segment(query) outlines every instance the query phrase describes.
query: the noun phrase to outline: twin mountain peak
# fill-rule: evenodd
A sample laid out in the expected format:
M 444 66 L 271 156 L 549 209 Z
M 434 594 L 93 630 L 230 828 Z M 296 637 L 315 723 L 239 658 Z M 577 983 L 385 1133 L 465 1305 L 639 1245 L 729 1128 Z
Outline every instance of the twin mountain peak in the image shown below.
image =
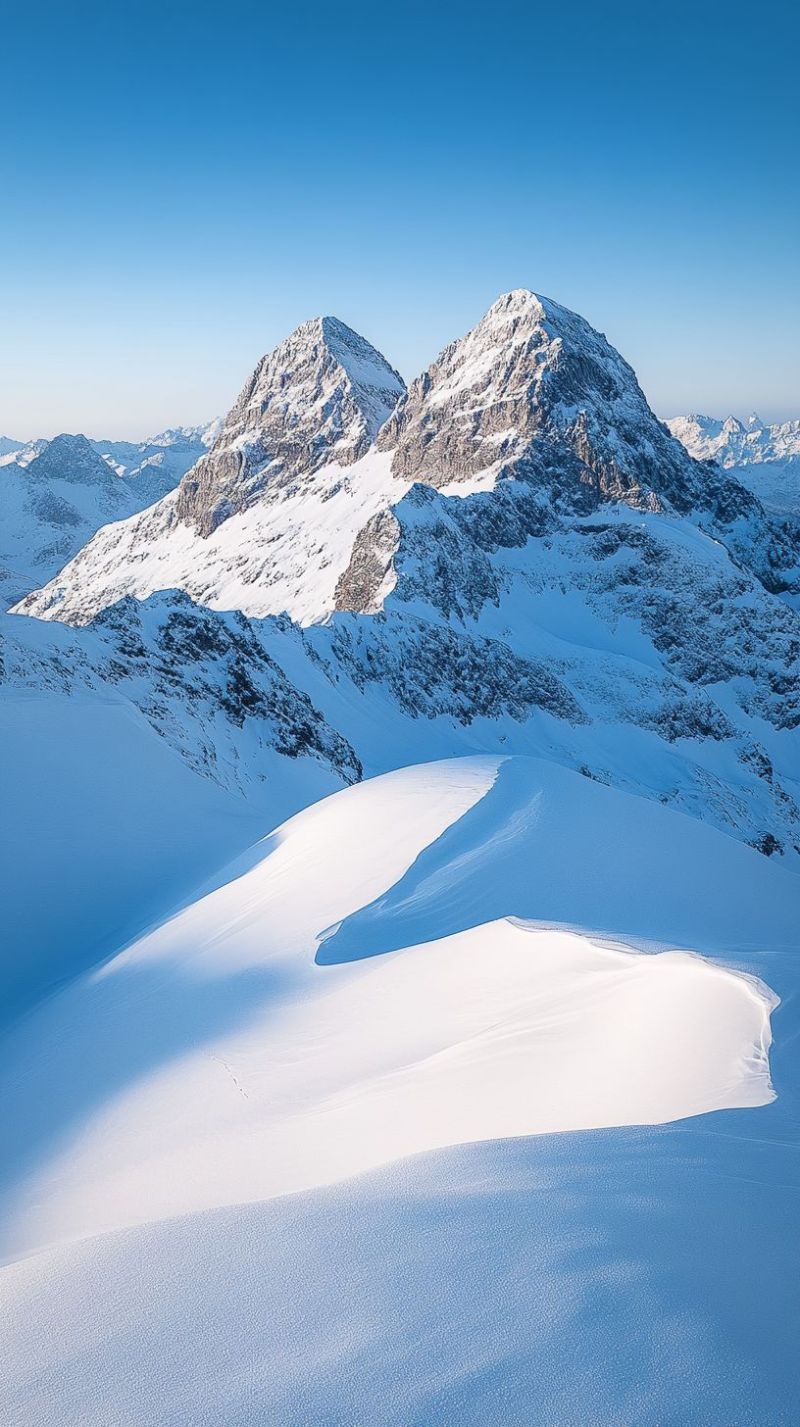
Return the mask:
M 102 530 L 56 578 L 17 607 L 28 613 L 82 624 L 126 593 L 143 599 L 158 589 L 178 588 L 211 607 L 236 608 L 256 617 L 285 612 L 306 624 L 341 609 L 375 613 L 393 586 L 393 560 L 402 538 L 403 518 L 418 486 L 449 496 L 486 496 L 504 530 L 496 539 L 523 544 L 556 515 L 583 518 L 609 503 L 642 512 L 691 515 L 717 539 L 723 531 L 729 546 L 771 589 L 791 585 L 797 560 L 784 531 L 771 528 L 755 496 L 710 464 L 696 461 L 652 412 L 629 363 L 585 319 L 549 299 L 520 288 L 500 297 L 471 331 L 445 348 L 435 362 L 406 388 L 400 375 L 370 343 L 335 317 L 307 320 L 257 364 L 211 446 L 163 499 L 138 515 Z

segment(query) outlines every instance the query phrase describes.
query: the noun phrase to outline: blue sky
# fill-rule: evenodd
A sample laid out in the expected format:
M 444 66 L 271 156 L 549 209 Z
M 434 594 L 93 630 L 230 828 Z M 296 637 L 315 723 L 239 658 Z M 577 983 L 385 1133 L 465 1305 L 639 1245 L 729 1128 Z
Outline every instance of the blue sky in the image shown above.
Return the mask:
M 226 408 L 259 355 L 306 316 L 333 312 L 368 336 L 408 378 L 474 322 L 500 291 L 527 285 L 583 312 L 631 360 L 656 411 L 760 412 L 767 420 L 800 414 L 800 88 L 797 77 L 800 19 L 786 0 L 746 8 L 735 3 L 490 3 L 364 4 L 144 3 L 6 3 L 0 2 L 4 59 L 0 92 L 0 432 L 26 437 L 66 430 L 140 437 L 165 425 L 201 421 Z

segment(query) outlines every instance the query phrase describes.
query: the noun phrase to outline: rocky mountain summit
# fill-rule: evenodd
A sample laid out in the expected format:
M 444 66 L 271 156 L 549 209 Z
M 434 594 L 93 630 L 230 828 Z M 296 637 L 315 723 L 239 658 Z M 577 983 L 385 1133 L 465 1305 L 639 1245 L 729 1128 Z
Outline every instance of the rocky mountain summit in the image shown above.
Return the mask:
M 180 484 L 175 510 L 178 519 L 206 538 L 227 518 L 252 506 L 267 488 L 284 487 L 333 460 L 346 467 L 366 452 L 405 388 L 401 378 L 369 343 L 335 318 L 323 317 L 304 323 L 272 352 L 264 356 L 240 394 L 208 456 L 202 458 Z
M 259 364 L 211 449 L 173 491 L 149 510 L 99 531 L 59 575 L 17 607 L 20 612 L 113 633 L 113 606 L 122 599 L 127 624 L 137 601 L 177 587 L 206 610 L 184 605 L 188 633 L 246 615 L 248 634 L 368 772 L 465 750 L 535 753 L 705 820 L 771 855 L 800 856 L 800 813 L 796 802 L 800 725 L 800 620 L 792 605 L 799 584 L 796 528 L 713 461 L 695 461 L 651 411 L 631 368 L 586 320 L 533 293 L 518 290 L 501 297 L 471 332 L 450 346 L 405 392 L 393 368 L 344 325 L 327 318 L 304 325 Z

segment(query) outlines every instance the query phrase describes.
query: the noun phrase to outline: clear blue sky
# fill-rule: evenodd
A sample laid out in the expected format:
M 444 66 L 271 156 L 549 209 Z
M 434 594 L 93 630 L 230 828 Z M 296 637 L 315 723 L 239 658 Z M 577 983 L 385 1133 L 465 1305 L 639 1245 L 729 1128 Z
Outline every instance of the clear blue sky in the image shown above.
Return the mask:
M 259 355 L 306 316 L 333 312 L 368 336 L 407 377 L 416 373 L 503 290 L 527 285 L 585 313 L 630 359 L 658 413 L 758 411 L 767 419 L 800 414 L 800 21 L 796 4 L 782 3 L 561 3 L 467 2 L 295 4 L 31 0 L 27 7 L 7 1 L 1 9 L 0 432 L 26 437 L 65 429 L 139 437 L 166 424 L 200 421 L 226 408 Z

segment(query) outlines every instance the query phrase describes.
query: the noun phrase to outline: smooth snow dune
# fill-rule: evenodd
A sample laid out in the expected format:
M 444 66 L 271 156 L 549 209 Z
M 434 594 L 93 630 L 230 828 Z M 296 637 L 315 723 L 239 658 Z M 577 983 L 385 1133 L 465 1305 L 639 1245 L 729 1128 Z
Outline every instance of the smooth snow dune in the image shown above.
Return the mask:
M 658 803 L 600 784 L 540 758 L 499 758 L 497 778 L 487 796 L 423 852 L 391 890 L 329 932 L 318 951 L 319 961 L 334 962 L 408 946 L 508 915 L 601 933 L 613 939 L 714 952 L 746 967 L 750 957 L 768 947 L 797 948 L 800 922 L 800 879 L 742 843 Z
M 2 1083 L 3 1121 L 17 1127 L 5 1184 L 6 1254 L 215 1207 L 255 1201 L 332 1182 L 408 1155 L 465 1142 L 570 1129 L 666 1121 L 723 1108 L 761 1105 L 772 1099 L 767 1058 L 773 997 L 761 983 L 683 951 L 647 956 L 600 943 L 591 931 L 671 940 L 684 937 L 686 898 L 698 892 L 696 867 L 704 867 L 704 902 L 696 907 L 698 930 L 729 931 L 731 955 L 761 926 L 764 944 L 783 945 L 793 933 L 799 880 L 709 828 L 537 760 L 481 757 L 400 770 L 338 794 L 298 815 L 231 869 L 218 888 L 43 1007 L 10 1040 Z M 553 918 L 552 893 L 572 888 L 585 932 L 530 926 L 508 917 Z M 585 826 L 572 857 L 569 840 L 554 835 L 576 818 Z M 748 923 L 741 887 L 761 905 Z M 597 860 L 582 839 L 594 827 Z

